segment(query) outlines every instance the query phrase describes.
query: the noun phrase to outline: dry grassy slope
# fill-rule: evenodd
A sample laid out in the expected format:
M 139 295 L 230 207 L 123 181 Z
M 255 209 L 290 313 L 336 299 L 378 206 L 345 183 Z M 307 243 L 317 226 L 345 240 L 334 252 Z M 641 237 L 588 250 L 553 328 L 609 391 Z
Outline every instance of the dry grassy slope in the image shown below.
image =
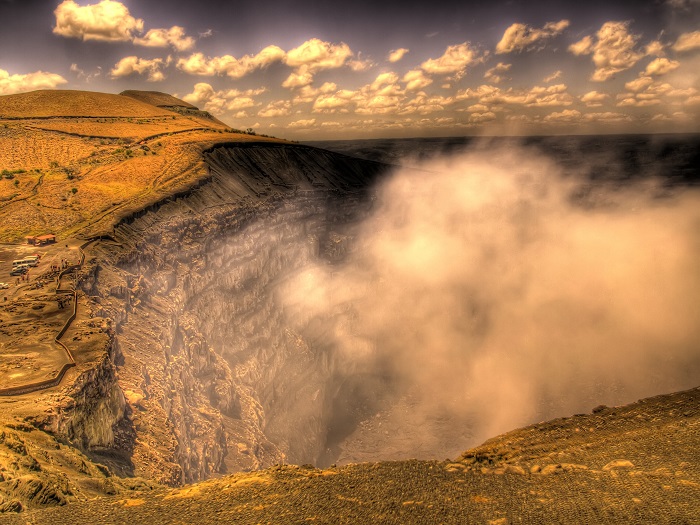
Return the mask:
M 177 106 L 192 109 L 198 109 L 197 107 L 173 96 L 165 93 L 153 91 L 127 90 L 120 93 L 120 95 L 130 97 L 154 106 L 164 107 L 173 106 Z
M 216 143 L 268 139 L 232 132 L 225 124 L 197 115 L 175 113 L 127 96 L 77 91 L 37 91 L 0 97 L 0 222 L 4 225 L 0 232 L 0 242 L 19 242 L 27 235 L 54 231 L 61 238 L 74 235 L 89 236 L 109 232 L 115 221 L 168 195 L 194 184 L 207 174 L 200 152 Z M 152 94 L 143 100 L 175 102 L 186 108 L 186 103 L 165 94 Z
M 358 464 L 324 470 L 308 467 L 280 466 L 261 471 L 224 477 L 175 490 L 158 489 L 31 512 L 6 518 L 8 523 L 61 524 L 106 522 L 113 523 L 210 523 L 277 524 L 282 523 L 369 524 L 382 523 L 413 524 L 610 523 L 699 524 L 700 520 L 700 388 L 689 391 L 655 397 L 622 407 L 617 407 L 534 425 L 499 436 L 470 451 L 456 461 L 408 461 Z

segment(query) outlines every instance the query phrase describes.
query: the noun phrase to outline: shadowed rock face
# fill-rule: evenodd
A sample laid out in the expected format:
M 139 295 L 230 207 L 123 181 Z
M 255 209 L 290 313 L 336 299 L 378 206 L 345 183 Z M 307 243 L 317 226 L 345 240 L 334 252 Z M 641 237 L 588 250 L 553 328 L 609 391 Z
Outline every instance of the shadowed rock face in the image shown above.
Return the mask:
M 303 312 L 283 308 L 274 294 L 281 282 L 302 270 L 312 260 L 339 261 L 352 242 L 348 227 L 370 209 L 369 188 L 386 166 L 301 146 L 253 147 L 218 147 L 205 153 L 212 172 L 210 178 L 196 189 L 153 208 L 116 227 L 112 241 L 101 241 L 94 249 L 100 266 L 89 294 L 98 297 L 100 314 L 115 319 L 120 383 L 132 405 L 136 437 L 133 452 L 134 473 L 172 484 L 207 478 L 214 473 L 258 468 L 281 462 L 313 463 L 333 461 L 338 455 L 330 449 L 363 418 L 376 411 L 378 399 L 372 399 L 373 391 L 362 391 L 367 379 L 377 382 L 376 374 L 355 370 L 322 343 L 324 328 L 297 322 Z M 334 429 L 328 427 L 341 408 L 343 416 Z

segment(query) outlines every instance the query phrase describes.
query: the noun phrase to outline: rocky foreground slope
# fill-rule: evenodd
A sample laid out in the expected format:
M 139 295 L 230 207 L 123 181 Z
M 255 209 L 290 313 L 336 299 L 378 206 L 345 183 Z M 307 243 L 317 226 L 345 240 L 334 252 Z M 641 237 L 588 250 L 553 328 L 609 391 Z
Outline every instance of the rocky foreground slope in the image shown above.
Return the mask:
M 452 524 L 479 523 L 499 524 L 522 523 L 627 523 L 690 524 L 700 522 L 700 471 L 697 451 L 700 444 L 700 388 L 685 392 L 651 398 L 623 407 L 597 407 L 592 414 L 564 418 L 516 430 L 493 439 L 452 461 L 406 461 L 356 464 L 323 470 L 307 466 L 277 466 L 258 472 L 229 476 L 173 490 L 158 489 L 75 503 L 65 507 L 33 511 L 6 519 L 7 524 L 141 523 L 218 523 L 267 524 L 291 523 L 358 524 L 389 523 Z

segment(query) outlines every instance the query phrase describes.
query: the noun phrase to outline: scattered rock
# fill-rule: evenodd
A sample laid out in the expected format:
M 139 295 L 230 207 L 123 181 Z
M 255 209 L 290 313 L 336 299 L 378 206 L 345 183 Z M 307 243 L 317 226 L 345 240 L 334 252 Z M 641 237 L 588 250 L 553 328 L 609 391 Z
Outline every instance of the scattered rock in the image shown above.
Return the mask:
M 609 471 L 613 469 L 620 468 L 634 468 L 634 464 L 631 461 L 623 459 L 618 459 L 610 462 L 603 467 L 603 471 Z

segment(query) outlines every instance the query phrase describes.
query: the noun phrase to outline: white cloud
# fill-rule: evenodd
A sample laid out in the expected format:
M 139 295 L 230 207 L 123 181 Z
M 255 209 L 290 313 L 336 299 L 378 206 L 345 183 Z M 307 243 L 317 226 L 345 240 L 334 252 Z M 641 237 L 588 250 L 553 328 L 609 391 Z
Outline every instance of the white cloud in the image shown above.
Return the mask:
M 298 129 L 307 129 L 312 127 L 316 124 L 316 119 L 302 119 L 292 122 L 287 125 L 287 128 Z
M 465 109 L 469 112 L 474 112 L 483 113 L 489 111 L 489 110 L 488 106 L 481 104 L 474 104 Z
M 169 29 L 151 29 L 142 37 L 134 38 L 134 44 L 147 47 L 166 47 L 171 46 L 180 51 L 185 51 L 191 49 L 195 43 L 195 39 L 186 35 L 184 28 L 178 26 L 174 26 Z
M 642 76 L 638 78 L 625 84 L 625 88 L 629 91 L 635 92 L 639 92 L 644 90 L 648 87 L 655 81 L 650 77 Z
M 267 118 L 272 117 L 276 117 L 287 116 L 291 114 L 291 102 L 287 100 L 279 100 L 274 102 L 269 103 L 264 109 L 260 110 L 257 114 L 258 116 Z
M 582 114 L 577 110 L 564 110 L 560 112 L 554 112 L 550 114 L 545 116 L 543 120 L 546 122 L 571 122 L 580 121 Z
M 557 70 L 550 75 L 544 78 L 542 82 L 548 83 L 561 78 L 562 74 L 562 70 Z
M 658 98 L 653 98 L 641 97 L 637 96 L 637 98 L 632 97 L 624 98 L 617 103 L 617 107 L 646 107 L 660 104 L 661 102 Z
M 412 114 L 417 113 L 422 115 L 426 115 L 432 113 L 444 111 L 446 106 L 452 105 L 455 101 L 454 97 L 433 96 L 429 96 L 424 92 L 421 91 L 415 95 L 415 97 L 403 105 L 399 110 L 399 114 Z
M 497 65 L 490 69 L 484 74 L 484 78 L 495 84 L 498 84 L 504 81 L 510 79 L 502 74 L 508 72 L 511 68 L 513 64 L 506 64 L 499 62 Z
M 282 87 L 292 89 L 301 87 L 308 86 L 313 83 L 313 75 L 306 66 L 303 66 L 292 72 L 282 84 Z
M 226 75 L 232 78 L 240 78 L 258 69 L 263 69 L 276 62 L 282 61 L 286 55 L 282 49 L 271 44 L 255 55 L 245 55 L 239 59 L 229 55 L 218 57 L 206 57 L 201 53 L 195 53 L 186 58 L 179 59 L 176 65 L 179 69 L 189 74 L 203 76 Z
M 665 55 L 665 46 L 661 41 L 656 40 L 649 43 L 645 46 L 645 54 L 649 56 L 654 56 L 661 57 Z
M 410 50 L 406 48 L 400 48 L 395 50 L 390 51 L 389 55 L 387 56 L 387 60 L 392 63 L 395 63 L 401 60 Z
M 469 118 L 469 122 L 478 124 L 481 123 L 493 121 L 497 118 L 496 114 L 492 112 L 486 112 L 482 113 L 472 113 Z
M 84 41 L 91 40 L 112 41 L 131 41 L 134 33 L 143 31 L 143 19 L 137 19 L 132 16 L 126 6 L 120 2 L 111 0 L 103 0 L 97 4 L 80 6 L 73 0 L 65 0 L 55 8 L 56 25 L 53 29 L 53 33 L 62 36 L 72 38 L 79 38 Z
M 631 34 L 628 30 L 628 22 L 618 22 L 610 21 L 604 23 L 596 34 L 595 42 L 589 35 L 577 43 L 570 45 L 568 50 L 577 56 L 581 55 L 592 54 L 592 60 L 596 68 L 590 80 L 600 82 L 608 80 L 618 73 L 628 69 L 635 65 L 645 54 L 635 49 L 640 36 Z
M 146 73 L 148 76 L 147 80 L 150 82 L 157 82 L 166 79 L 161 69 L 168 65 L 171 60 L 169 56 L 166 60 L 158 58 L 149 60 L 133 56 L 129 56 L 121 59 L 110 72 L 111 78 L 120 78 L 136 74 L 142 74 Z
M 580 56 L 585 55 L 592 53 L 593 49 L 593 38 L 589 35 L 583 38 L 577 42 L 570 45 L 568 48 L 569 51 L 576 56 Z
M 489 85 L 482 85 L 474 89 L 470 88 L 457 93 L 456 100 L 476 99 L 481 103 L 489 106 L 496 105 L 518 105 L 530 107 L 570 106 L 575 99 L 568 93 L 566 84 L 557 84 L 545 87 L 536 86 L 526 90 L 518 90 L 511 88 L 505 90 Z
M 334 94 L 327 94 L 319 96 L 314 102 L 312 111 L 316 113 L 327 112 L 335 112 L 335 110 L 349 106 L 351 103 L 352 91 L 344 97 L 342 93 Z
M 433 80 L 427 76 L 425 74 L 422 70 L 418 69 L 414 69 L 407 72 L 402 79 L 403 82 L 406 83 L 406 90 L 411 91 L 415 91 L 424 88 L 433 83 Z
M 0 69 L 0 95 L 6 95 L 23 92 L 41 89 L 54 89 L 58 86 L 67 83 L 63 77 L 57 74 L 40 71 L 26 74 L 16 74 L 10 75 L 7 71 Z
M 647 66 L 645 70 L 644 75 L 650 76 L 648 75 L 659 76 L 664 75 L 678 68 L 680 64 L 678 61 L 670 60 L 666 58 L 657 58 L 650 62 Z
M 597 92 L 599 91 L 591 91 L 580 97 L 581 102 L 585 103 L 589 107 L 600 107 L 606 99 L 610 98 L 608 94 Z
M 123 3 L 113 0 L 102 0 L 98 3 L 80 6 L 73 0 L 63 0 L 54 11 L 56 23 L 52 33 L 69 38 L 77 38 L 85 41 L 92 40 L 112 42 L 131 42 L 137 45 L 148 47 L 165 47 L 172 46 L 180 52 L 194 47 L 195 39 L 186 35 L 184 28 L 177 26 L 169 28 L 151 29 L 142 37 L 137 35 L 142 34 L 144 27 L 144 20 L 135 18 L 131 15 L 128 8 Z
M 598 113 L 587 113 L 582 116 L 582 120 L 589 122 L 628 122 L 632 120 L 630 116 L 622 113 L 610 112 L 602 112 Z
M 368 59 L 361 58 L 361 54 L 358 52 L 358 58 L 353 59 L 349 60 L 346 64 L 352 71 L 357 72 L 361 72 L 366 71 L 370 69 L 375 66 L 374 62 Z
M 232 111 L 238 111 L 235 118 L 243 118 L 242 114 L 247 117 L 246 113 L 239 110 L 262 105 L 255 101 L 253 97 L 263 93 L 267 90 L 264 88 L 251 89 L 242 91 L 235 89 L 215 91 L 209 83 L 196 83 L 192 92 L 182 97 L 183 100 L 213 113 L 220 114 L 227 110 Z
M 305 85 L 299 88 L 296 92 L 293 101 L 294 104 L 313 102 L 315 98 L 322 94 L 329 94 L 337 91 L 337 84 L 330 82 L 326 82 L 319 88 L 315 88 L 309 85 Z
M 340 68 L 353 56 L 353 52 L 348 45 L 344 43 L 336 44 L 322 41 L 317 38 L 312 38 L 299 46 L 287 52 L 285 62 L 290 66 L 294 68 L 305 66 L 311 74 L 321 70 Z
M 76 74 L 79 79 L 84 79 L 85 82 L 88 83 L 93 79 L 102 75 L 102 68 L 99 66 L 91 73 L 85 71 L 81 68 L 75 63 L 72 63 L 70 67 L 70 71 L 75 74 Z
M 700 48 L 700 31 L 693 31 L 695 32 L 684 33 L 679 36 L 677 40 L 672 47 L 673 50 L 677 52 L 687 52 L 695 50 Z
M 520 23 L 514 23 L 506 29 L 502 38 L 496 46 L 496 54 L 503 54 L 530 48 L 537 42 L 554 37 L 562 33 L 570 24 L 568 20 L 562 20 L 558 22 L 549 22 L 541 29 L 536 29 Z
M 465 73 L 468 66 L 481 62 L 482 59 L 478 57 L 477 51 L 469 46 L 469 42 L 465 42 L 457 45 L 448 46 L 442 56 L 436 59 L 429 59 L 421 64 L 422 70 L 429 74 L 454 74 L 459 78 Z

